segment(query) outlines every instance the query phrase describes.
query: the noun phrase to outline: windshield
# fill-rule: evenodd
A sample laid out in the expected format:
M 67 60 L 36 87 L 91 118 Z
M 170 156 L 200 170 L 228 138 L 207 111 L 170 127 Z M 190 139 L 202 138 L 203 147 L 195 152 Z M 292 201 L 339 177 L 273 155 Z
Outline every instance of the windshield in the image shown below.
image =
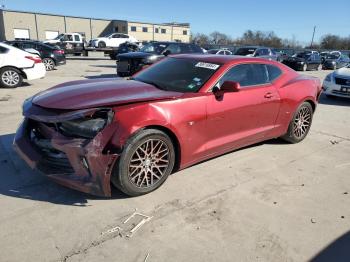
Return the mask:
M 257 48 L 240 48 L 236 51 L 235 55 L 239 55 L 244 56 L 255 54 L 254 53 Z
M 58 36 L 53 39 L 54 40 L 59 40 L 65 35 L 63 34 L 59 34 Z
M 140 51 L 143 52 L 149 53 L 160 54 L 165 50 L 168 45 L 169 44 L 159 43 L 150 43 L 143 46 Z
M 160 89 L 169 91 L 180 92 L 197 92 L 209 79 L 217 70 L 221 66 L 218 64 L 202 62 L 196 59 L 167 58 L 142 71 L 133 78 L 133 80 L 139 81 L 153 85 Z
M 108 38 L 113 36 L 115 33 L 110 33 L 112 34 L 109 34 L 105 36 L 104 37 L 104 38 Z

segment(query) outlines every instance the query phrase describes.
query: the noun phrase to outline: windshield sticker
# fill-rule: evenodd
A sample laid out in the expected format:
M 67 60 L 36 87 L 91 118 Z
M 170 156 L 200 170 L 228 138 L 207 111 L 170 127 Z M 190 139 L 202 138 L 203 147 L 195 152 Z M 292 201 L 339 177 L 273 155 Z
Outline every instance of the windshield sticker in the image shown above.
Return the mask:
M 195 67 L 199 67 L 208 69 L 215 70 L 220 67 L 218 66 L 220 65 L 215 64 L 202 62 L 198 62 L 195 66 Z
M 202 80 L 196 77 L 192 80 L 196 82 L 200 82 Z
M 189 89 L 192 89 L 197 86 L 195 84 L 191 84 L 189 85 L 188 86 Z

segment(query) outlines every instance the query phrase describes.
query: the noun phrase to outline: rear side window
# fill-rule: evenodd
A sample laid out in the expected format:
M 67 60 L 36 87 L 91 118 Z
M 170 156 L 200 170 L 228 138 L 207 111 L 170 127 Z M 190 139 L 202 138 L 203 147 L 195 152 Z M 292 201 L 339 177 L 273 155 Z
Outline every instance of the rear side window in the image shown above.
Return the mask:
M 219 83 L 221 87 L 221 85 L 226 81 L 232 81 L 240 83 L 241 87 L 244 87 L 260 85 L 266 84 L 270 82 L 266 68 L 266 66 L 262 64 L 241 64 L 243 65 L 238 65 L 229 70 L 221 79 Z
M 23 49 L 32 49 L 30 48 L 35 49 L 35 45 L 32 43 L 23 43 L 22 46 Z
M 278 78 L 282 73 L 281 69 L 278 68 L 278 67 L 271 65 L 266 65 L 268 71 L 269 77 L 269 81 L 271 82 Z
M 75 41 L 79 42 L 80 40 L 80 36 L 76 35 L 74 35 L 74 37 Z

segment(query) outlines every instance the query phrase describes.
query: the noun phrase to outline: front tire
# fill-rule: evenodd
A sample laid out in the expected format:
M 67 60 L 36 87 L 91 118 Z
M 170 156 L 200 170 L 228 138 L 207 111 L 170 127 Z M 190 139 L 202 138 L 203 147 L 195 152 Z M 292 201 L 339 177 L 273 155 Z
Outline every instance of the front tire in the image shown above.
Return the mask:
M 305 63 L 302 68 L 302 71 L 305 71 L 303 72 L 307 71 L 307 67 L 308 68 L 306 63 Z
M 11 67 L 7 68 L 4 68 L 0 70 L 0 85 L 1 87 L 10 88 L 15 88 L 21 85 L 23 81 L 23 78 L 20 71 L 14 68 L 9 68 Z
M 45 64 L 46 71 L 50 71 L 54 70 L 55 66 L 55 63 L 53 59 L 49 58 L 44 58 L 43 60 L 44 66 Z
M 313 113 L 313 109 L 310 103 L 306 102 L 303 102 L 298 108 L 295 112 L 295 113 L 289 125 L 287 133 L 281 138 L 291 143 L 298 143 L 302 141 L 307 135 L 310 129 L 312 121 Z
M 175 162 L 175 153 L 174 146 L 170 138 L 164 132 L 154 129 L 149 129 L 147 130 L 142 130 L 130 138 L 126 144 L 117 164 L 114 169 L 111 179 L 112 183 L 121 191 L 130 196 L 137 196 L 149 193 L 157 189 L 163 184 L 174 168 Z

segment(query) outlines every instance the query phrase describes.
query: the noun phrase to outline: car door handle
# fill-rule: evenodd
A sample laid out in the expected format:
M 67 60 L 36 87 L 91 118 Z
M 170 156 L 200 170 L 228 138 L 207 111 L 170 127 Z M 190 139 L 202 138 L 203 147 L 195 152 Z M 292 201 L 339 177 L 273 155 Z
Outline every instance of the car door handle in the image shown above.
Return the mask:
M 273 96 L 273 94 L 269 92 L 265 94 L 264 97 L 267 98 L 272 98 Z

